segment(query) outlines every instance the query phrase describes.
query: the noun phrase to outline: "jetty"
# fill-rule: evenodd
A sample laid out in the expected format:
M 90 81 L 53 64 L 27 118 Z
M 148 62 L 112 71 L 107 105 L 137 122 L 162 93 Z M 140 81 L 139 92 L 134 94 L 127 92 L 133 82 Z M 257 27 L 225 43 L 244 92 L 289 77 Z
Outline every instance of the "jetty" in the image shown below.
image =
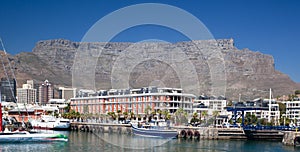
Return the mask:
M 260 129 L 230 128 L 201 127 L 181 126 L 175 126 L 171 129 L 176 129 L 178 133 L 178 138 L 187 139 L 194 139 L 225 140 L 264 140 L 281 141 L 284 145 L 293 146 L 299 146 L 299 143 L 295 142 L 300 138 L 300 132 L 297 132 L 297 130 L 291 130 L 271 128 Z M 103 123 L 81 122 L 71 122 L 71 131 L 79 131 L 95 133 L 109 133 L 128 134 L 132 134 L 132 129 L 130 124 L 123 124 Z

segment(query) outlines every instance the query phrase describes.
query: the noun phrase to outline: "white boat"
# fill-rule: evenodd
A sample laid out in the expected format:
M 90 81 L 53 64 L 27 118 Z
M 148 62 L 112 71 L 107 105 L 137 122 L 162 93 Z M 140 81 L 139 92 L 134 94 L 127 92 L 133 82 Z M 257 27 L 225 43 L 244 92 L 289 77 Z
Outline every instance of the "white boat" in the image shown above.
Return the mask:
M 33 128 L 35 129 L 52 130 L 69 130 L 71 125 L 69 119 L 61 118 L 57 118 L 53 116 L 49 115 L 42 115 L 40 119 L 30 121 Z
M 68 137 L 66 135 L 60 134 L 56 134 L 38 133 L 32 133 L 25 131 L 16 131 L 12 132 L 7 129 L 6 127 L 3 133 L 2 131 L 5 126 L 5 125 L 3 126 L 2 114 L 2 110 L 1 99 L 0 100 L 0 143 L 10 143 L 29 142 L 43 142 L 62 141 L 68 141 Z
M 11 143 L 28 142 L 48 142 L 59 141 L 63 141 L 67 142 L 68 141 L 68 137 L 66 135 L 60 134 L 55 134 L 37 133 L 30 133 L 26 131 L 23 131 L 19 132 L 1 132 L 0 135 L 0 143 Z
M 2 104 L 1 98 L 0 99 L 0 143 L 6 142 L 5 143 L 9 142 L 13 143 L 22 142 L 43 142 L 62 141 L 68 141 L 68 137 L 67 136 L 62 134 L 36 133 L 32 133 L 25 131 L 18 131 L 12 132 L 5 128 L 4 133 L 3 130 L 5 126 L 6 128 L 5 124 L 3 127 L 2 114 L 2 107 L 1 102 Z M 6 52 L 1 38 L 0 37 L 0 41 L 3 49 L 6 55 Z M 15 80 L 16 82 L 16 78 L 14 73 L 13 72 L 11 65 L 9 64 L 9 66 L 11 70 Z M 5 66 L 2 61 L 2 64 L 7 77 L 6 70 Z M 1 89 L 0 91 L 0 97 L 1 97 Z M 9 77 L 6 79 L 9 80 Z M 7 62 L 10 63 L 9 61 Z

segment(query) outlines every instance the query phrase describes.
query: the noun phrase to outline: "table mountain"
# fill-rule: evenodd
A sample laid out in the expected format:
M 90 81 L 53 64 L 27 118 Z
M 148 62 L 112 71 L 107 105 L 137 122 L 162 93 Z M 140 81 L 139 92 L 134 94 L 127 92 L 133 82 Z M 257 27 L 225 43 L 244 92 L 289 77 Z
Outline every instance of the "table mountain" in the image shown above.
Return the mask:
M 6 68 L 8 68 L 8 60 L 15 71 L 19 87 L 28 79 L 33 79 L 37 82 L 41 82 L 47 79 L 55 85 L 66 86 L 72 86 L 72 78 L 77 88 L 94 89 L 109 89 L 113 87 L 127 87 L 136 88 L 148 86 L 183 87 L 185 91 L 199 95 L 202 94 L 219 96 L 223 95 L 232 100 L 237 100 L 240 93 L 243 100 L 253 99 L 257 97 L 267 97 L 269 88 L 273 88 L 274 96 L 293 93 L 294 89 L 299 89 L 299 85 L 291 80 L 288 75 L 282 73 L 275 69 L 275 64 L 272 56 L 245 49 L 240 50 L 235 47 L 233 39 L 209 40 L 200 40 L 174 43 L 154 42 L 130 43 L 124 42 L 74 42 L 62 39 L 57 39 L 53 40 L 38 41 L 32 52 L 23 52 L 14 56 L 6 55 L 2 52 L 2 61 Z M 1 71 L 1 76 L 5 77 L 4 71 L 2 66 Z M 72 75 L 72 70 L 76 72 L 77 76 Z M 12 75 L 10 71 L 7 71 L 8 75 Z M 95 86 L 90 82 L 95 82 Z

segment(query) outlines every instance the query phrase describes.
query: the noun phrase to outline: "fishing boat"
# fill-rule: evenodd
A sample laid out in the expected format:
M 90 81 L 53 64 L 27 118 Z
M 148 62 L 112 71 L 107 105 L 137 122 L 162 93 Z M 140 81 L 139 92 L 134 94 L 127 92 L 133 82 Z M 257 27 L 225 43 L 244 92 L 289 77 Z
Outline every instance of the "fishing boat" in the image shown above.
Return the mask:
M 153 121 L 149 123 L 151 124 L 145 125 L 147 124 L 142 125 L 141 123 L 135 124 L 133 123 L 131 124 L 133 132 L 135 135 L 147 137 L 162 138 L 167 138 L 171 139 L 176 138 L 178 134 L 176 130 L 170 129 L 166 126 L 164 121 Z M 162 124 L 164 125 L 161 125 Z
M 43 115 L 42 114 L 41 119 L 36 120 L 32 120 L 31 123 L 32 127 L 35 129 L 52 130 L 69 130 L 71 126 L 70 121 L 69 119 L 61 118 L 57 118 L 53 116 L 49 115 Z

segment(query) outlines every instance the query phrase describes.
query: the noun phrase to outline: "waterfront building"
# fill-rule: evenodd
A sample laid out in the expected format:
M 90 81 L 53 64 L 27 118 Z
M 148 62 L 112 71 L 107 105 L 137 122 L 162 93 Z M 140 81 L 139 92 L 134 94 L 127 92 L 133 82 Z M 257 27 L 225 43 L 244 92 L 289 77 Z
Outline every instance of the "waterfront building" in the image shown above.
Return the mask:
M 286 110 L 285 117 L 290 119 L 298 126 L 300 126 L 300 100 L 296 100 L 298 101 L 285 101 L 281 103 L 284 103 L 286 106 Z
M 254 115 L 259 119 L 263 119 L 272 121 L 277 125 L 279 124 L 280 116 L 279 104 L 273 98 L 271 101 L 271 107 L 269 107 L 269 99 L 256 99 L 252 101 L 242 102 L 238 102 L 234 104 L 232 108 L 235 109 L 239 109 L 237 112 L 237 118 L 241 118 L 241 117 L 243 113 L 241 112 L 244 111 L 244 115 L 243 116 L 245 117 L 247 114 Z M 234 110 L 232 110 L 232 113 L 234 113 Z
M 193 112 L 196 112 L 200 114 L 201 111 L 208 111 L 206 112 L 210 115 L 212 115 L 213 111 L 215 111 L 222 112 L 226 106 L 227 104 L 227 100 L 224 98 L 202 98 L 195 100 L 193 106 Z
M 65 99 L 63 100 L 68 101 L 72 98 L 75 98 L 76 96 L 76 88 L 71 88 L 59 87 L 59 99 Z
M 16 92 L 16 83 L 15 79 L 9 80 L 8 80 L 4 78 L 2 78 L 0 82 L 0 89 L 1 101 L 14 102 L 15 102 Z
M 231 113 L 226 111 L 225 108 L 227 106 L 227 102 L 226 98 L 221 96 L 217 98 L 213 96 L 212 97 L 208 97 L 201 95 L 198 99 L 194 101 L 193 108 L 193 112 L 196 112 L 201 118 L 201 120 L 212 118 L 214 110 L 215 112 L 216 110 L 219 114 L 219 116 L 217 118 L 217 124 L 221 124 L 227 122 L 229 117 L 230 117 Z M 203 116 L 203 114 L 201 114 L 205 111 L 207 112 L 207 116 Z
M 119 110 L 123 112 L 132 112 L 135 114 L 146 114 L 145 110 L 148 106 L 153 111 L 157 112 L 159 110 L 168 110 L 171 114 L 175 113 L 177 109 L 181 108 L 188 113 L 192 113 L 192 106 L 195 96 L 191 94 L 183 93 L 183 90 L 178 88 L 166 88 L 148 87 L 137 89 L 127 89 L 119 90 L 113 89 L 106 91 L 107 90 L 102 90 L 95 93 L 88 91 L 89 93 L 81 92 L 77 98 L 72 98 L 70 104 L 71 108 L 77 112 L 84 113 L 101 114 L 105 114 L 109 112 L 116 112 Z
M 45 105 L 49 107 L 54 107 L 58 108 L 58 112 L 61 113 L 65 113 L 66 111 L 66 109 L 65 109 L 68 105 L 69 102 L 64 99 L 50 99 L 49 102 L 49 104 Z
M 45 80 L 44 83 L 42 83 L 39 87 L 39 101 L 38 99 L 39 104 L 44 105 L 48 103 L 50 99 L 53 99 L 54 97 L 54 89 L 51 83 L 47 80 Z
M 246 106 L 249 107 L 258 107 L 260 108 L 255 108 L 252 110 L 248 110 L 244 112 L 245 117 L 248 112 L 251 115 L 255 115 L 258 119 L 262 119 L 263 118 L 267 120 L 268 120 L 270 116 L 270 120 L 273 120 L 277 125 L 280 118 L 279 104 L 278 104 L 275 99 L 271 99 L 271 111 L 269 111 L 269 99 L 263 99 L 265 100 L 257 99 L 252 102 L 250 101 L 246 102 Z
M 37 90 L 32 87 L 34 87 L 33 80 L 27 80 L 27 83 L 22 85 L 22 88 L 17 88 L 17 100 L 18 98 L 17 102 L 19 103 L 34 104 L 35 104 L 37 99 Z

